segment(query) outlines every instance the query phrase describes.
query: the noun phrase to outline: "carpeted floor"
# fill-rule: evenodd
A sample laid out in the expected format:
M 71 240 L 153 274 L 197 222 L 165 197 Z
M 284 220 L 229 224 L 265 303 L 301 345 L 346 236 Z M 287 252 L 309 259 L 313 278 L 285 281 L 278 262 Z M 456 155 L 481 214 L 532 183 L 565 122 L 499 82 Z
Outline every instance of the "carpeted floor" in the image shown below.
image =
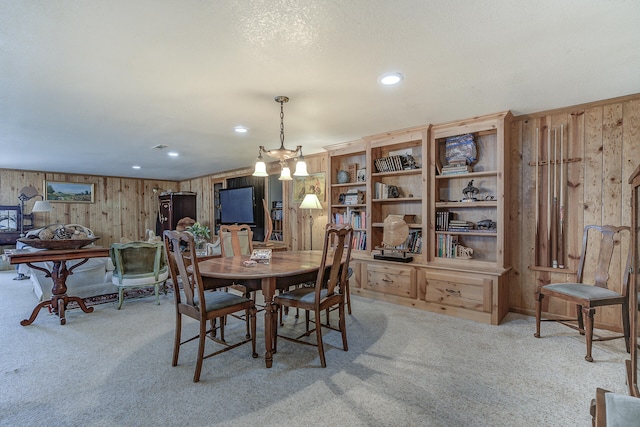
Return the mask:
M 114 303 L 96 305 L 93 314 L 71 309 L 67 314 L 67 325 L 60 325 L 58 318 L 43 311 L 32 325 L 23 328 L 18 321 L 29 316 L 37 301 L 27 281 L 13 281 L 14 272 L 0 272 L 0 338 L 0 426 L 245 426 L 250 425 L 429 426 L 590 426 L 589 403 L 598 386 L 626 395 L 624 360 L 628 358 L 622 340 L 594 343 L 594 363 L 584 362 L 585 340 L 574 331 L 557 324 L 544 323 L 541 340 L 533 338 L 534 318 L 510 314 L 501 326 L 487 325 L 352 296 L 354 314 L 347 319 L 349 352 L 342 351 L 338 332 L 327 332 L 327 369 L 320 368 L 316 348 L 280 340 L 272 369 L 264 368 L 261 313 L 258 328 L 259 359 L 252 359 L 248 344 L 205 361 L 200 384 L 192 383 L 196 343 L 183 346 L 178 367 L 170 367 L 175 317 L 171 294 L 162 297 L 158 307 L 153 297 L 127 300 L 119 312 Z M 244 323 L 231 320 L 227 329 L 227 340 L 243 337 Z M 301 326 L 290 315 L 285 331 Z M 196 323 L 189 321 L 187 326 L 195 331 Z

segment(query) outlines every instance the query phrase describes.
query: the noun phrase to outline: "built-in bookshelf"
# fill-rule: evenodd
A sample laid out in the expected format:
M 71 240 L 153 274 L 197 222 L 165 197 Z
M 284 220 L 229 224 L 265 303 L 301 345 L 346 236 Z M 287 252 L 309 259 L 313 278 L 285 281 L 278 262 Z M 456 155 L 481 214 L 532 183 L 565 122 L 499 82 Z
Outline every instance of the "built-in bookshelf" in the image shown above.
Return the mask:
M 398 215 L 402 217 L 409 227 L 409 237 L 405 243 L 396 248 L 412 253 L 419 261 L 423 259 L 423 239 L 426 215 L 426 206 L 424 202 L 424 188 L 423 183 L 426 176 L 425 149 L 428 138 L 428 126 L 387 133 L 370 139 L 371 151 L 369 167 L 371 171 L 371 179 L 370 188 L 373 193 L 371 204 L 371 251 L 386 246 L 383 238 L 384 230 L 384 220 L 390 215 Z
M 502 113 L 467 120 L 432 126 L 430 147 L 434 166 L 431 172 L 431 211 L 434 221 L 430 231 L 431 253 L 429 261 L 436 263 L 443 262 L 451 264 L 475 265 L 482 268 L 505 269 L 505 157 L 508 152 L 505 145 L 505 130 L 511 118 L 510 113 Z
M 367 199 L 368 195 L 367 154 L 365 141 L 354 141 L 330 147 L 328 175 L 329 185 L 329 217 L 331 222 L 342 224 L 348 222 L 354 229 L 354 234 L 352 245 L 354 253 L 368 251 L 368 237 L 367 233 L 368 221 Z

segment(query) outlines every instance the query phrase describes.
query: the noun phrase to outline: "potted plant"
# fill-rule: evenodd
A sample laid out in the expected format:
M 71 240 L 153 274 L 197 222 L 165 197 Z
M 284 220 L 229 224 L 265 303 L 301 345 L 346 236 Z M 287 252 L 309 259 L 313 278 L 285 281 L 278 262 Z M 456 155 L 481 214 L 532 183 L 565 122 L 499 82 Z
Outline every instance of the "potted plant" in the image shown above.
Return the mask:
M 201 250 L 205 248 L 207 242 L 210 237 L 210 228 L 199 223 L 200 222 L 196 222 L 185 230 L 189 231 L 194 237 L 197 250 Z

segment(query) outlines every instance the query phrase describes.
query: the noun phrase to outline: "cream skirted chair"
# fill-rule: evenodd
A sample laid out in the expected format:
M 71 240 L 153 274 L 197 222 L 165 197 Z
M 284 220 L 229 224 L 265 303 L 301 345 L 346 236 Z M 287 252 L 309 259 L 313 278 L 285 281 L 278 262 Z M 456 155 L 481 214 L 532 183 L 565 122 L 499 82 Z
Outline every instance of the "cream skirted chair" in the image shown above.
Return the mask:
M 165 248 L 162 242 L 130 242 L 128 243 L 118 243 L 112 244 L 110 251 L 111 258 L 115 267 L 113 274 L 112 283 L 118 287 L 119 300 L 118 309 L 120 309 L 122 305 L 124 297 L 124 290 L 127 288 L 137 288 L 154 286 L 157 305 L 160 304 L 159 297 L 159 287 L 165 283 L 169 275 L 168 265 L 167 267 Z

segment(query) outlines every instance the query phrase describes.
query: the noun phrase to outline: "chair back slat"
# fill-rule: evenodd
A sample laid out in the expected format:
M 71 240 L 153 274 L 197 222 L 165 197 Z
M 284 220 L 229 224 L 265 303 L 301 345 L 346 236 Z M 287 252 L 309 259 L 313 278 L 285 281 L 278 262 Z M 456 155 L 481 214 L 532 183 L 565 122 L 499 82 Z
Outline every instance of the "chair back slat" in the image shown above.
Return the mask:
M 252 240 L 253 238 L 253 233 L 249 225 L 243 224 L 236 224 L 232 225 L 224 225 L 220 226 L 220 243 L 222 256 L 229 257 L 244 255 L 250 255 L 253 250 Z
M 593 285 L 603 288 L 607 288 L 610 281 L 610 270 L 612 266 L 612 260 L 614 256 L 622 256 L 622 252 L 616 255 L 617 251 L 622 251 L 622 240 L 626 238 L 628 242 L 630 233 L 630 229 L 627 225 L 618 227 L 607 225 L 602 226 L 594 225 L 587 225 L 584 230 L 582 246 L 582 251 L 577 273 L 577 282 L 582 284 L 585 279 L 585 273 L 588 268 L 593 273 Z M 627 257 L 625 269 L 621 272 L 622 276 L 622 288 L 620 292 L 626 296 L 629 277 L 630 258 L 631 252 L 627 249 Z
M 176 304 L 182 304 L 178 287 L 178 278 L 181 281 L 186 301 L 183 303 L 195 307 L 194 298 L 197 292 L 200 309 L 204 310 L 205 299 L 204 292 L 197 262 L 194 262 L 196 253 L 194 237 L 189 233 L 169 230 L 164 231 L 164 241 L 166 249 L 169 253 L 169 261 L 171 276 L 174 283 L 175 291 Z M 190 274 L 186 269 L 191 265 L 193 273 Z
M 328 223 L 325 228 L 325 233 L 322 259 L 315 286 L 315 298 L 316 304 L 320 303 L 322 290 L 326 288 L 327 296 L 334 295 L 336 286 L 346 283 L 347 273 L 351 255 L 353 228 L 349 225 Z M 327 275 L 327 268 L 330 268 Z

